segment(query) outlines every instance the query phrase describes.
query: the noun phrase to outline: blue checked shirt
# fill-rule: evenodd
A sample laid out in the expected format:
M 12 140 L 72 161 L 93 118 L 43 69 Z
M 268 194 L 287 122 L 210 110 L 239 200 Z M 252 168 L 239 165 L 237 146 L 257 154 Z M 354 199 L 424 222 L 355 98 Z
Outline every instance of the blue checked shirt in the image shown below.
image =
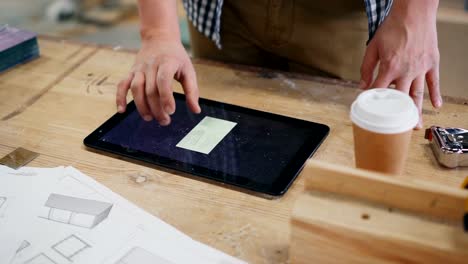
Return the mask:
M 183 0 L 183 4 L 189 19 L 198 31 L 215 42 L 219 49 L 221 47 L 220 26 L 223 2 L 223 0 Z M 369 41 L 373 37 L 380 24 L 382 23 L 389 12 L 393 2 L 393 0 L 364 0 L 368 19 L 369 37 Z

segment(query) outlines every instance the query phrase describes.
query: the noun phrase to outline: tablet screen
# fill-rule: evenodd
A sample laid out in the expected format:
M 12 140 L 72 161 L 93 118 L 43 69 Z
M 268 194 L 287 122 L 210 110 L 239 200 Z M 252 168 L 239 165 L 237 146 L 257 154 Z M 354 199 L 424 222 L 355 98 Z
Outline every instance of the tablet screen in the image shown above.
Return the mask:
M 194 166 L 198 168 L 204 168 L 204 173 L 213 173 L 222 181 L 244 183 L 251 186 L 256 185 L 265 188 L 272 188 L 285 173 L 291 174 L 289 181 L 292 181 L 306 160 L 316 149 L 328 132 L 328 127 L 310 122 L 274 115 L 253 110 L 200 99 L 202 114 L 194 114 L 189 111 L 183 98 L 176 96 L 176 112 L 171 117 L 172 121 L 170 125 L 165 127 L 161 126 L 155 121 L 145 122 L 134 107 L 128 107 L 125 116 L 117 123 L 100 136 L 98 140 L 107 143 L 118 146 L 129 152 L 136 151 L 148 154 L 158 159 L 175 161 L 182 170 L 190 172 Z M 291 172 L 291 165 L 299 163 L 295 169 Z

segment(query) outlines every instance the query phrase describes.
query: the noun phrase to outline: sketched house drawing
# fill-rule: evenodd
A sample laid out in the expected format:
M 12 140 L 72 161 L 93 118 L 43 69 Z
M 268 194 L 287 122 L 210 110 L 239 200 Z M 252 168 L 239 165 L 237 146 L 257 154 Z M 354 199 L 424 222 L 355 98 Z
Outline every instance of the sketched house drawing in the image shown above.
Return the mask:
M 146 250 L 142 248 L 138 247 L 133 247 L 135 248 L 130 249 L 122 258 L 115 263 L 116 264 L 174 264 L 174 263 L 167 260 L 158 256 L 154 255 Z
M 2 207 L 5 203 L 7 200 L 7 198 L 5 197 L 0 197 L 0 208 L 2 208 Z
M 4 217 L 4 214 L 6 210 L 6 204 L 8 199 L 5 197 L 1 197 L 0 195 L 0 218 Z
M 57 194 L 52 193 L 48 198 L 45 204 L 47 211 L 47 215 L 40 216 L 50 220 L 72 225 L 89 228 L 93 228 L 107 218 L 111 210 L 113 205 L 109 203 L 98 201 L 79 198 Z
M 22 251 L 27 248 L 31 245 L 29 241 L 25 240 L 23 240 L 19 247 L 16 251 L 16 254 L 18 254 Z
M 51 247 L 54 251 L 62 256 L 71 262 L 73 262 L 73 257 L 85 250 L 92 247 L 90 245 L 76 235 L 74 234 L 73 234 L 55 244 Z
M 44 253 L 41 253 L 24 262 L 24 264 L 57 264 L 57 263 Z

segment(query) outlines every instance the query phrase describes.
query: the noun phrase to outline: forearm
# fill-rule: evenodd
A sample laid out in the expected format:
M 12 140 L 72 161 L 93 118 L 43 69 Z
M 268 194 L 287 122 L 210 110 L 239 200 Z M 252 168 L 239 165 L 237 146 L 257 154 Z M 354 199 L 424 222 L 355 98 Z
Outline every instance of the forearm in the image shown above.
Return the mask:
M 180 41 L 180 33 L 177 14 L 176 0 L 138 0 L 138 5 L 140 20 L 140 33 L 142 40 L 152 39 L 155 38 L 167 40 L 176 40 Z

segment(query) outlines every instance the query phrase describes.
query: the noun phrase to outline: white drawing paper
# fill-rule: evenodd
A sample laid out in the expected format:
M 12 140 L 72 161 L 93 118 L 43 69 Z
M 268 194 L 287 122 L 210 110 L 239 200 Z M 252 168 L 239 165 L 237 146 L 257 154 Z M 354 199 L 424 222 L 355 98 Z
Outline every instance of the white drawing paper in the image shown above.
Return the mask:
M 174 263 L 155 255 L 148 251 L 140 247 L 134 247 L 131 249 L 118 261 L 114 264 L 174 264 Z
M 0 263 L 9 263 L 13 261 L 18 254 L 17 251 L 21 246 L 27 235 L 26 230 L 28 226 L 33 225 L 32 219 L 40 207 L 40 200 L 48 195 L 60 177 L 63 177 L 64 167 L 50 168 L 29 168 L 25 167 L 15 170 L 5 166 L 0 166 L 0 196 L 7 197 L 7 201 L 3 205 L 1 209 L 0 220 Z
M 4 217 L 0 219 L 0 263 L 14 264 L 35 263 L 72 264 L 88 263 L 108 264 L 123 263 L 137 259 L 145 260 L 150 259 L 166 264 L 191 263 L 235 264 L 244 262 L 198 242 L 152 215 L 146 212 L 79 171 L 71 167 L 50 169 L 21 168 L 17 171 L 0 167 L 0 197 L 8 197 L 8 209 Z M 7 241 L 14 241 L 12 246 L 7 249 L 2 239 L 8 230 L 15 230 Z

